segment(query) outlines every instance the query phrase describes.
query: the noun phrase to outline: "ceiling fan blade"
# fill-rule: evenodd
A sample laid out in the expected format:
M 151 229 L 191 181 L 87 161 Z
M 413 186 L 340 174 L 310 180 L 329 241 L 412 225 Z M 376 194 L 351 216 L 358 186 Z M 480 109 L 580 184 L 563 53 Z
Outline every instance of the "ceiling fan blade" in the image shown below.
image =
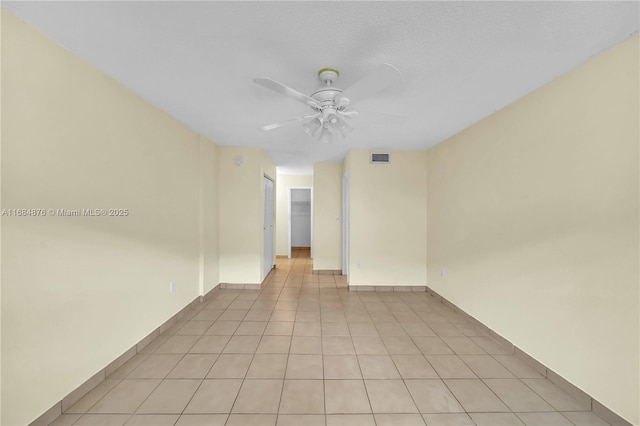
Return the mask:
M 342 117 L 350 119 L 358 116 L 358 111 L 356 111 L 352 109 L 347 109 L 349 110 L 337 110 L 336 113 Z
M 351 101 L 347 98 L 343 97 L 340 97 L 336 99 L 336 106 L 339 108 L 346 108 L 350 102 Z
M 350 105 L 375 94 L 376 93 L 398 81 L 401 77 L 400 71 L 392 65 L 385 63 L 372 72 L 362 78 L 343 91 L 343 93 L 337 98 L 347 98 Z
M 257 84 L 270 89 L 290 98 L 294 99 L 307 105 L 314 106 L 319 106 L 318 101 L 304 94 L 281 83 L 275 81 L 269 78 L 257 78 L 252 81 Z
M 408 117 L 408 115 L 402 114 L 393 113 L 364 109 L 358 108 L 358 112 L 368 116 L 369 115 L 376 115 L 383 116 L 391 118 L 399 119 L 403 119 Z
M 278 128 L 286 125 L 303 121 L 310 119 L 314 119 L 318 117 L 321 113 L 315 113 L 313 114 L 308 114 L 304 115 L 284 121 L 283 122 L 275 123 L 263 126 L 259 129 L 266 130 L 270 130 Z

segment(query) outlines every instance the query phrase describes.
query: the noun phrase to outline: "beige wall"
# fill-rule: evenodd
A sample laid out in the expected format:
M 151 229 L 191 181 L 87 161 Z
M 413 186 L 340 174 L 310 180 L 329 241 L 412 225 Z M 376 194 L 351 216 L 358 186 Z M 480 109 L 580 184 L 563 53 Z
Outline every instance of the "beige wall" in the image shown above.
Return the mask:
M 289 189 L 293 187 L 313 187 L 313 175 L 291 175 L 277 174 L 277 180 L 278 182 L 276 190 L 277 213 L 276 220 L 276 255 L 288 256 L 289 240 L 289 208 L 288 204 L 289 200 Z
M 217 249 L 214 243 L 200 243 L 216 234 L 217 220 L 214 213 L 201 223 L 201 212 L 216 212 L 215 192 L 216 146 L 151 106 L 62 47 L 25 25 L 7 12 L 2 12 L 2 208 L 72 209 L 119 208 L 130 210 L 127 217 L 2 217 L 2 425 L 28 424 L 198 296 L 201 282 L 207 289 L 217 283 Z M 169 282 L 176 282 L 176 293 L 170 294 Z
M 219 235 L 220 282 L 225 283 L 258 284 L 262 282 L 263 248 L 264 206 L 263 175 L 267 175 L 275 181 L 275 167 L 261 148 L 253 147 L 219 147 L 219 220 L 220 224 Z M 237 157 L 242 157 L 243 161 L 238 167 L 235 161 Z
M 322 162 L 314 163 L 313 190 L 313 266 L 315 270 L 342 270 L 342 185 L 343 163 Z
M 349 285 L 426 285 L 426 227 L 427 151 L 390 151 L 390 164 L 370 164 L 368 150 L 354 150 L 349 152 L 345 166 L 349 181 Z
M 637 35 L 428 151 L 428 268 L 431 287 L 635 425 L 639 423 L 639 327 L 638 222 L 639 175 L 638 40 Z

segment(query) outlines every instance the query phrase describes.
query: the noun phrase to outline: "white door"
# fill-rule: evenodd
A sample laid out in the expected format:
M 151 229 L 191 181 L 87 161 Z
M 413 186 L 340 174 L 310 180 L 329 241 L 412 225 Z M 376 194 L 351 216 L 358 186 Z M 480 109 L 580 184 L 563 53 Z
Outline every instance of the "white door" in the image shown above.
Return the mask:
M 265 176 L 264 179 L 264 248 L 264 263 L 263 280 L 274 266 L 274 250 L 273 243 L 274 239 L 273 230 L 274 215 L 273 188 L 274 184 L 272 180 Z
M 349 246 L 348 242 L 349 222 L 349 206 L 348 202 L 349 198 L 349 189 L 348 174 L 344 173 L 342 181 L 342 275 L 348 275 L 348 252 Z

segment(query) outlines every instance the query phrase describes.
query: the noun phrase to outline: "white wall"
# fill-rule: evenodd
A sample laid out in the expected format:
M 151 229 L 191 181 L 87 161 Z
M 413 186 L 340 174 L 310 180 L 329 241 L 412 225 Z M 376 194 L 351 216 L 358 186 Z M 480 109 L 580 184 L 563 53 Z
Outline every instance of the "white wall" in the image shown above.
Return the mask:
M 289 189 L 293 187 L 313 187 L 313 175 L 295 175 L 277 174 L 276 197 L 276 254 L 280 256 L 288 256 L 288 244 L 289 238 L 288 231 L 288 205 Z
M 275 181 L 275 168 L 262 149 L 254 147 L 219 147 L 219 154 L 219 235 L 220 283 L 260 284 L 262 280 L 262 271 L 264 246 L 263 242 L 264 208 L 263 175 L 267 175 Z M 236 165 L 236 160 L 240 156 L 243 160 L 242 165 Z
M 336 163 L 323 162 L 314 164 L 313 187 L 313 258 L 313 266 L 315 270 L 340 270 L 342 266 L 342 248 L 341 244 L 342 232 L 342 210 L 342 183 L 343 163 Z
M 370 164 L 369 150 L 351 150 L 348 155 L 345 164 L 349 177 L 349 285 L 426 285 L 426 231 L 427 151 L 390 151 L 390 164 Z
M 640 423 L 639 404 L 639 226 L 638 35 L 635 36 L 428 151 L 428 285 L 633 424 Z M 445 278 L 440 277 L 440 269 L 445 268 Z
M 16 217 L 2 217 L 2 425 L 28 424 L 176 313 L 200 294 L 201 270 L 207 287 L 217 284 L 217 245 L 207 242 L 201 252 L 201 242 L 215 235 L 217 220 L 214 213 L 201 224 L 201 212 L 215 212 L 215 144 L 195 134 L 164 113 L 151 106 L 67 50 L 2 11 L 2 208 L 67 209 L 110 208 L 129 209 L 127 217 Z M 176 293 L 169 293 L 169 282 L 177 283 Z

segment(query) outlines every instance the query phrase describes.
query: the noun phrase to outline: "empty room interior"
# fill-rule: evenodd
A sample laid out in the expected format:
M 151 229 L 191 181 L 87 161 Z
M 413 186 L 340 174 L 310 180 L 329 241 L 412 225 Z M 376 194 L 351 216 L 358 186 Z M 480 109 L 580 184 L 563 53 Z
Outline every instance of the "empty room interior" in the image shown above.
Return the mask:
M 639 2 L 215 2 L 2 2 L 1 16 L 1 425 L 231 425 L 490 425 L 640 425 Z

